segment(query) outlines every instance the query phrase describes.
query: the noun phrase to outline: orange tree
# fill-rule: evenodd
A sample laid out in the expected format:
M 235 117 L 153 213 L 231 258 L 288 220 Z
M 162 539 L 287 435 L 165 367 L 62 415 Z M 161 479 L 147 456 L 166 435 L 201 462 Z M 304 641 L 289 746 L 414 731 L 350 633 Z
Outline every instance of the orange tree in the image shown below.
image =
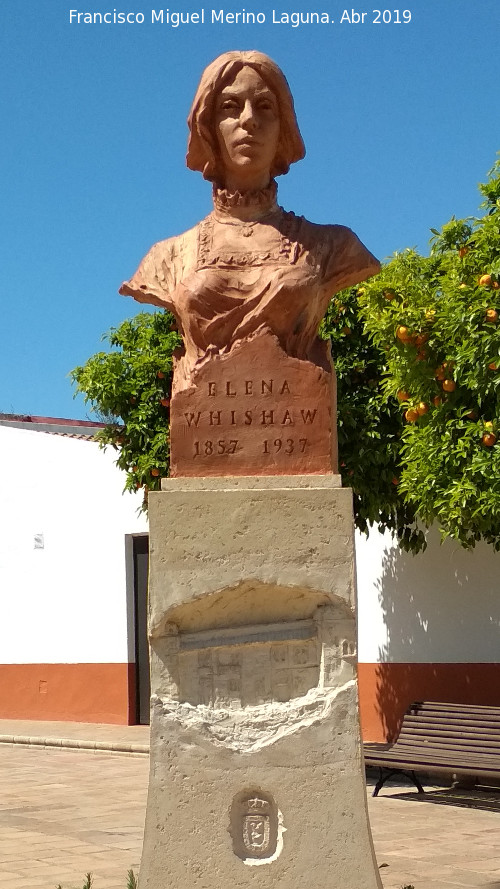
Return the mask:
M 343 484 L 352 488 L 356 526 L 367 534 L 370 524 L 376 524 L 380 530 L 390 529 L 396 533 L 400 543 L 404 548 L 416 551 L 424 545 L 424 536 L 416 521 L 416 510 L 400 496 L 399 485 L 401 438 L 404 431 L 404 422 L 396 399 L 386 397 L 384 380 L 388 369 L 385 349 L 368 336 L 359 309 L 359 298 L 355 288 L 340 293 L 332 300 L 320 329 L 321 336 L 330 337 L 337 377 L 339 466 Z
M 452 219 L 439 231 L 433 229 L 430 255 L 424 258 L 412 249 L 396 255 L 377 278 L 367 283 L 358 292 L 361 319 L 373 343 L 386 352 L 383 386 L 387 401 L 399 402 L 404 422 L 398 458 L 400 466 L 398 492 L 406 504 L 414 508 L 422 524 L 438 523 L 444 536 L 450 536 L 469 548 L 482 538 L 500 550 L 500 437 L 500 161 L 496 162 L 486 183 L 482 185 L 484 216 L 470 219 Z
M 425 545 L 423 528 L 437 522 L 444 533 L 471 547 L 481 537 L 500 549 L 500 450 L 495 441 L 500 433 L 499 401 L 500 365 L 499 315 L 500 311 L 500 166 L 497 162 L 482 190 L 485 214 L 477 219 L 453 220 L 435 231 L 428 258 L 410 250 L 395 255 L 378 276 L 359 288 L 341 292 L 332 301 L 319 332 L 331 338 L 338 383 L 339 460 L 343 483 L 353 488 L 356 527 L 367 532 L 370 524 L 393 530 L 403 548 L 417 551 Z M 106 335 L 112 350 L 96 354 L 72 373 L 76 388 L 108 423 L 98 436 L 102 445 L 116 448 L 118 466 L 126 472 L 126 489 L 157 489 L 169 466 L 168 425 L 173 351 L 180 342 L 172 315 L 166 312 L 139 313 Z
M 126 472 L 125 490 L 143 489 L 146 495 L 149 490 L 159 488 L 161 477 L 168 474 L 169 458 L 169 411 L 174 349 L 181 344 L 174 318 L 169 312 L 142 312 L 108 332 L 103 338 L 109 343 L 110 350 L 96 353 L 82 366 L 75 368 L 71 375 L 76 386 L 99 419 L 107 424 L 96 436 L 101 446 L 114 448 L 117 452 L 117 466 Z M 142 506 L 147 508 L 147 495 Z

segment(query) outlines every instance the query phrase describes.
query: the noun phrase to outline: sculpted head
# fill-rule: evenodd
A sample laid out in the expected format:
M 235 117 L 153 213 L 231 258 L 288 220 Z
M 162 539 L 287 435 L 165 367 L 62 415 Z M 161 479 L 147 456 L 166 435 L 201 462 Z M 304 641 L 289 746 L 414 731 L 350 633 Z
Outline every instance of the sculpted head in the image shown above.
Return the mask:
M 305 150 L 296 119 L 292 97 L 286 80 L 281 70 L 268 56 L 255 51 L 235 52 L 222 54 L 204 70 L 188 119 L 190 133 L 186 161 L 190 169 L 200 171 L 205 178 L 231 190 L 251 190 L 263 187 L 275 176 L 287 173 L 291 164 L 304 156 Z

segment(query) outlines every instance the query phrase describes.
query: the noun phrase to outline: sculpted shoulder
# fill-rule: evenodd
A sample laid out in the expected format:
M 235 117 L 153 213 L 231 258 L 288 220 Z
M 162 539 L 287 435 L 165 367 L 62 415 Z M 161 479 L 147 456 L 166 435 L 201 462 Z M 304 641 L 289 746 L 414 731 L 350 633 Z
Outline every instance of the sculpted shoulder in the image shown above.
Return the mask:
M 305 246 L 315 254 L 320 265 L 322 282 L 331 294 L 347 287 L 352 286 L 380 272 L 380 263 L 376 258 L 364 245 L 354 232 L 346 226 L 334 224 L 319 224 L 303 219 L 301 230 L 301 237 Z
M 157 262 L 164 263 L 168 265 L 172 270 L 172 275 L 175 279 L 174 287 L 182 278 L 195 265 L 197 252 L 197 244 L 199 225 L 198 223 L 196 226 L 181 234 L 156 243 L 151 250 L 155 252 Z
M 198 225 L 184 233 L 155 243 L 141 262 L 135 274 L 127 281 L 122 284 L 119 290 L 120 294 L 130 296 L 142 303 L 153 304 L 161 308 L 171 309 L 170 295 L 178 284 L 194 266 L 196 260 Z

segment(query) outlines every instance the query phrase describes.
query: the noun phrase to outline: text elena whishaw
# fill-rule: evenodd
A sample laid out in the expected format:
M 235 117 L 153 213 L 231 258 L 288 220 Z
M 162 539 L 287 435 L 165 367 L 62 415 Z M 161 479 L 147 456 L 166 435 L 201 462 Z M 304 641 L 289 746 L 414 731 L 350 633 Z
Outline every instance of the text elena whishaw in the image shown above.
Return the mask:
M 257 25 L 270 24 L 283 25 L 295 28 L 310 25 L 324 25 L 409 24 L 412 19 L 411 9 L 377 9 L 365 10 L 354 8 L 331 11 L 284 11 L 277 9 L 266 12 L 249 12 L 245 10 L 208 9 L 202 8 L 195 12 L 177 11 L 168 9 L 152 9 L 146 12 L 138 11 L 122 11 L 115 9 L 104 11 L 83 11 L 76 9 L 69 10 L 69 24 L 88 25 L 104 24 L 109 25 L 140 25 L 148 23 L 155 25 L 164 25 L 173 28 L 188 26 L 213 25 Z

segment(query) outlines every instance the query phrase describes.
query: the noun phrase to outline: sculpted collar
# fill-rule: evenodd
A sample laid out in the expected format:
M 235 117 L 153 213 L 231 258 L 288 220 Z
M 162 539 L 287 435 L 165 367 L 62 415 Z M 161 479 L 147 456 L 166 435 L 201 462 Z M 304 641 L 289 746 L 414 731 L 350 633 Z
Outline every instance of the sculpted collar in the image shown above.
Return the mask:
M 225 189 L 221 189 L 214 185 L 213 190 L 214 214 L 221 221 L 233 219 L 244 221 L 256 220 L 273 212 L 277 209 L 276 197 L 277 193 L 277 183 L 272 179 L 270 183 L 266 188 L 250 192 L 229 192 Z

